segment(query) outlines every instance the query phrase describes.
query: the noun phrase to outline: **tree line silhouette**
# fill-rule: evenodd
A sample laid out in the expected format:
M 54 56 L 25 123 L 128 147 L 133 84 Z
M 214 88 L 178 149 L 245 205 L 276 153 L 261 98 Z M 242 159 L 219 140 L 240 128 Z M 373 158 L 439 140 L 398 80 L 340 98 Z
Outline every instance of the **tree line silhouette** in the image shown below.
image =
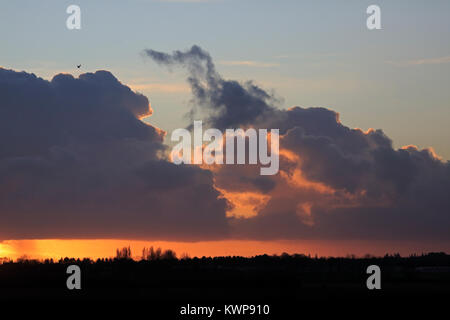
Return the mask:
M 440 252 L 403 257 L 398 254 L 388 254 L 382 257 L 375 257 L 368 255 L 360 257 L 349 255 L 345 257 L 320 257 L 301 254 L 261 255 L 250 257 L 233 256 L 217 257 L 190 257 L 185 254 L 178 257 L 174 250 L 148 247 L 134 257 L 130 246 L 117 249 L 114 257 L 93 260 L 88 258 L 81 259 L 69 258 L 37 260 L 24 257 L 15 261 L 7 260 L 0 264 L 0 301 L 8 299 L 20 299 L 24 296 L 52 300 L 77 298 L 90 300 L 107 299 L 169 301 L 174 303 L 213 301 L 222 303 L 231 300 L 247 303 L 251 300 L 286 303 L 293 305 L 307 301 L 326 299 L 353 301 L 375 296 L 366 287 L 367 267 L 374 264 L 380 266 L 382 274 L 382 293 L 379 297 L 388 301 L 398 301 L 398 296 L 403 295 L 419 299 L 437 299 L 444 296 L 450 296 L 450 255 Z M 71 264 L 79 265 L 82 275 L 82 290 L 78 293 L 66 289 L 67 276 L 66 269 Z

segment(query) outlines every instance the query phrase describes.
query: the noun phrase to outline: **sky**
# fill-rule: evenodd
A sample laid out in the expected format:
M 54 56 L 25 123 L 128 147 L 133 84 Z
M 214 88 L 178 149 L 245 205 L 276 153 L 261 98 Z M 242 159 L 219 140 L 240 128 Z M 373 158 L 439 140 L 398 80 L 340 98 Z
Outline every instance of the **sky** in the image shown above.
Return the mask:
M 366 27 L 366 8 L 374 1 L 266 1 L 262 0 L 162 1 L 19 1 L 0 3 L 1 67 L 15 72 L 2 72 L 0 106 L 4 107 L 2 129 L 0 196 L 4 201 L 0 208 L 0 240 L 120 238 L 131 241 L 172 241 L 176 247 L 207 241 L 239 241 L 242 254 L 260 253 L 259 246 L 250 241 L 265 241 L 272 244 L 274 252 L 308 250 L 305 241 L 346 241 L 338 250 L 314 250 L 327 255 L 344 252 L 383 251 L 376 241 L 400 241 L 399 249 L 409 253 L 427 248 L 448 249 L 449 207 L 446 192 L 449 182 L 450 92 L 450 44 L 446 39 L 450 36 L 449 1 L 375 1 L 381 8 L 382 30 L 369 31 Z M 256 121 L 238 122 L 243 119 L 226 102 L 230 124 L 259 127 L 269 124 L 282 129 L 281 143 L 287 163 L 278 177 L 263 182 L 250 168 L 176 168 L 156 154 L 167 146 L 171 130 L 191 125 L 187 115 L 193 106 L 199 105 L 210 124 L 220 123 L 211 116 L 218 107 L 212 100 L 201 103 L 186 80 L 196 59 L 203 63 L 211 59 L 214 65 L 214 83 L 231 85 L 238 81 L 250 100 L 248 110 Z M 65 9 L 73 3 L 81 7 L 81 30 L 67 30 Z M 185 59 L 176 63 L 155 60 L 148 50 L 170 54 L 177 49 Z M 278 102 L 258 96 L 244 84 L 251 81 Z M 239 212 L 248 212 L 248 206 L 257 218 L 238 220 Z M 205 254 L 227 254 L 225 249 L 204 249 Z M 20 245 L 14 255 L 36 251 Z M 209 92 L 227 99 L 234 91 Z M 130 222 L 124 223 L 121 210 L 128 211 Z M 291 171 L 289 166 L 301 160 L 302 164 Z M 364 249 L 354 241 L 360 240 L 366 241 Z M 192 49 L 194 44 L 201 50 L 198 56 Z M 202 255 L 197 245 L 191 252 Z M 23 202 L 33 203 L 33 208 L 24 207 Z M 284 243 L 278 241 L 293 241 L 298 247 Z M 301 218 L 293 222 L 292 211 Z M 148 185 L 135 178 L 135 171 Z M 287 117 L 298 122 L 288 124 Z M 206 80 L 200 71 L 199 81 Z M 45 80 L 34 79 L 32 73 Z M 142 126 L 140 118 L 150 126 Z M 373 203 L 383 204 L 382 210 Z

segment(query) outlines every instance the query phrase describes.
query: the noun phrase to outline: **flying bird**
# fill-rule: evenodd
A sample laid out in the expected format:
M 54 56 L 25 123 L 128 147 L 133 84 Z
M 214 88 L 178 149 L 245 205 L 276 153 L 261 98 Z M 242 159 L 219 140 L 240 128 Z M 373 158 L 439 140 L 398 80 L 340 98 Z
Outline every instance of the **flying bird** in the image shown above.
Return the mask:
M 80 65 L 77 65 L 78 70 L 81 66 L 81 63 Z

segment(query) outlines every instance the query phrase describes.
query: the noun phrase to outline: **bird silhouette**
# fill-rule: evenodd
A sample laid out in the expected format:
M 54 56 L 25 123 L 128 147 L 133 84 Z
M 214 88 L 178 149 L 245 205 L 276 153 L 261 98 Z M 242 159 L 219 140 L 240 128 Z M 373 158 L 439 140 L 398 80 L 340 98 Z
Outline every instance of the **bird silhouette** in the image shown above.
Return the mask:
M 81 64 L 79 65 L 77 65 L 78 70 L 80 67 L 81 69 Z

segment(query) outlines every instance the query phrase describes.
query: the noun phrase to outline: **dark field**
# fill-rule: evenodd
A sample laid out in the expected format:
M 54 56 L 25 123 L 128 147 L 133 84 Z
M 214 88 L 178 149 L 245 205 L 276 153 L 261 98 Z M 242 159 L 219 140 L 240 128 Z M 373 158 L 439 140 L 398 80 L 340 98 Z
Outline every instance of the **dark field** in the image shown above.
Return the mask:
M 310 258 L 302 255 L 260 256 L 252 258 L 230 257 L 216 258 L 166 259 L 135 261 L 128 259 L 113 259 L 92 261 L 67 259 L 56 262 L 25 261 L 0 265 L 0 300 L 2 304 L 30 301 L 45 305 L 49 303 L 76 303 L 85 302 L 105 307 L 123 303 L 132 305 L 134 301 L 144 302 L 156 312 L 166 314 L 159 319 L 193 319 L 208 318 L 204 315 L 193 317 L 178 315 L 182 305 L 207 305 L 219 307 L 225 304 L 267 304 L 271 307 L 270 317 L 259 316 L 261 318 L 276 319 L 303 313 L 305 308 L 319 314 L 338 310 L 351 310 L 357 306 L 372 310 L 388 306 L 413 310 L 418 306 L 436 310 L 446 305 L 450 296 L 450 256 L 443 253 L 432 253 L 426 255 L 409 257 L 389 256 L 382 258 Z M 81 267 L 82 290 L 68 290 L 66 286 L 66 269 L 71 263 Z M 381 268 L 381 290 L 368 290 L 366 286 L 366 267 L 374 264 Z M 231 316 L 215 315 L 214 319 L 223 316 L 225 320 Z

